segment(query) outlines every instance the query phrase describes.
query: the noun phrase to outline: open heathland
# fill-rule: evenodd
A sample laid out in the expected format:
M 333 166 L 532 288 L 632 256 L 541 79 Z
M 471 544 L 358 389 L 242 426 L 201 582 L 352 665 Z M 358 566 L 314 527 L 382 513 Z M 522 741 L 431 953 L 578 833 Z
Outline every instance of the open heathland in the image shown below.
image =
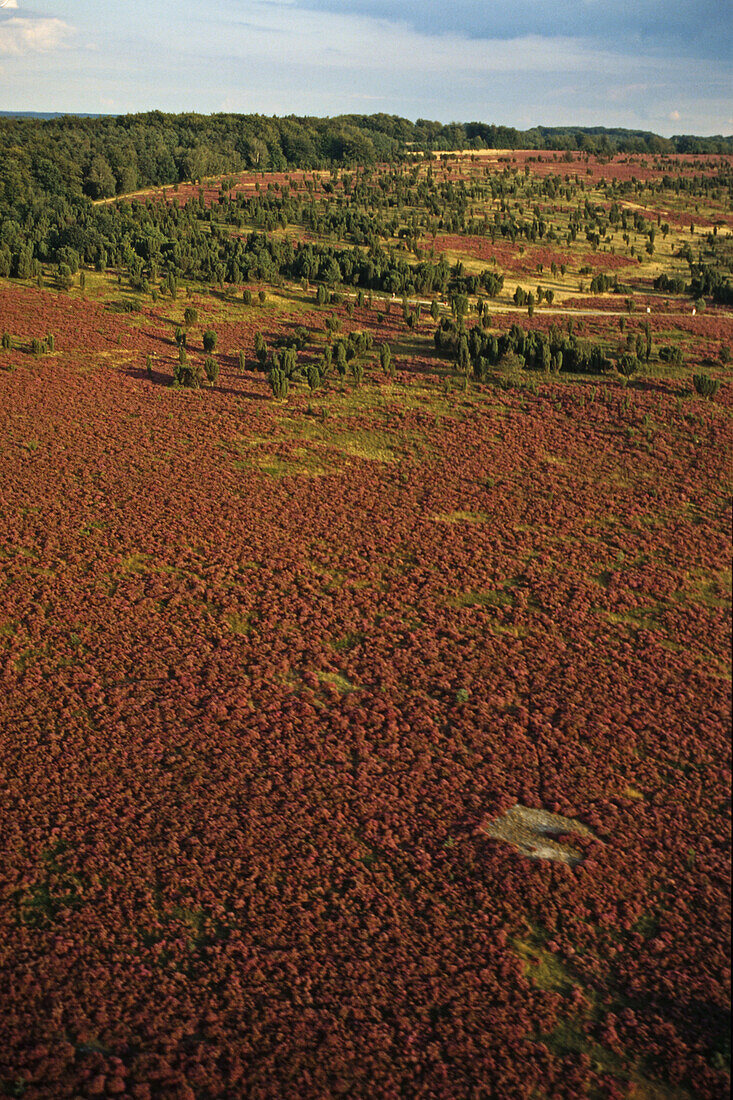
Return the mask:
M 731 315 L 731 157 L 494 151 L 328 171 L 245 172 L 79 207 L 27 247 L 7 225 L 0 246 L 0 615 L 0 978 L 0 1095 L 30 1098 L 424 1098 L 718 1100 L 729 1087 L 729 856 Z

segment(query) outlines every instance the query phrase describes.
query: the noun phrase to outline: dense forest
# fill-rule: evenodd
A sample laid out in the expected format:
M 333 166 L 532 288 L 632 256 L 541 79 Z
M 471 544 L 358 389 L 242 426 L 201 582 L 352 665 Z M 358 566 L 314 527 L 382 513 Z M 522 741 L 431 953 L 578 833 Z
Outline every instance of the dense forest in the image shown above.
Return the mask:
M 0 119 L 0 207 L 38 196 L 88 197 L 95 199 L 129 192 L 141 187 L 169 184 L 224 172 L 251 169 L 285 170 L 289 167 L 314 168 L 395 160 L 416 152 L 495 148 L 580 151 L 604 155 L 616 153 L 733 153 L 733 138 L 684 136 L 667 139 L 651 133 L 623 129 L 536 127 L 526 131 L 476 122 L 447 124 L 419 119 L 415 122 L 391 115 L 347 115 L 329 119 L 221 114 L 206 116 L 194 114 L 171 115 L 153 112 L 146 114 L 111 117 L 64 116 L 45 120 L 23 117 Z

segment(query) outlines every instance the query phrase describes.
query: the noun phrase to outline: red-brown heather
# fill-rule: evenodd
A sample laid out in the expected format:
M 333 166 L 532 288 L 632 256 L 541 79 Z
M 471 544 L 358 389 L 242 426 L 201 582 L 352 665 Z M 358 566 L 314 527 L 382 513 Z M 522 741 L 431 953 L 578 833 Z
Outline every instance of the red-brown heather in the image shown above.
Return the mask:
M 730 374 L 718 352 L 733 341 L 731 309 L 711 302 L 693 317 L 691 299 L 655 293 L 652 262 L 577 245 L 537 246 L 447 232 L 434 245 L 507 275 L 505 291 L 488 305 L 497 334 L 518 320 L 528 332 L 563 325 L 615 347 L 650 321 L 655 362 L 629 383 L 614 371 L 590 378 L 523 372 L 466 382 L 436 353 L 428 308 L 408 331 L 400 304 L 316 309 L 314 286 L 246 284 L 269 297 L 262 308 L 203 286 L 117 314 L 116 274 L 89 274 L 86 292 L 0 279 L 0 328 L 15 338 L 0 360 L 0 798 L 3 838 L 0 848 L 0 1094 L 36 1100 L 115 1096 L 141 1100 L 225 1098 L 572 1098 L 718 1100 L 729 1082 L 723 1037 L 729 1008 Z M 389 380 L 372 356 L 362 385 L 336 376 L 314 393 L 294 383 L 286 401 L 274 401 L 264 373 L 238 368 L 239 350 L 253 366 L 258 331 L 272 344 L 302 324 L 310 330 L 306 360 L 319 360 L 328 316 L 391 345 L 398 374 Z M 598 838 L 572 837 L 586 858 L 576 866 L 525 857 L 478 828 L 518 802 L 580 820 Z M 170 386 L 178 353 L 172 335 L 187 305 L 198 309 L 187 355 L 203 363 L 202 331 L 217 331 L 218 384 L 194 391 Z M 553 309 L 513 310 L 513 286 L 548 282 L 551 262 L 572 269 Z M 580 294 L 577 270 L 586 263 L 632 282 L 633 313 L 618 295 Z M 585 175 L 589 160 L 507 153 L 520 169 Z M 636 157 L 590 163 L 593 180 L 659 177 Z M 691 374 L 704 371 L 723 382 L 714 402 L 693 393 Z M 679 158 L 678 173 L 705 174 L 721 159 Z M 684 370 L 656 360 L 663 344 L 682 348 Z M 447 167 L 457 180 L 485 165 L 457 157 Z M 27 346 L 53 332 L 55 351 L 34 357 Z

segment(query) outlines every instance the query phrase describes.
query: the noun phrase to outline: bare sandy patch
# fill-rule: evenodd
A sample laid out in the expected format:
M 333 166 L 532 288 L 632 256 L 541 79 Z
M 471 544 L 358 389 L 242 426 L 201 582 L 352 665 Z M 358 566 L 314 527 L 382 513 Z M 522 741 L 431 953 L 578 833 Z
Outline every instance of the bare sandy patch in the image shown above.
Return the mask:
M 597 839 L 595 832 L 576 820 L 541 809 L 535 809 L 517 804 L 497 818 L 484 821 L 478 831 L 489 838 L 507 842 L 528 858 L 552 860 L 575 866 L 584 860 L 583 853 L 565 840 L 559 838 L 574 834 L 583 837 Z

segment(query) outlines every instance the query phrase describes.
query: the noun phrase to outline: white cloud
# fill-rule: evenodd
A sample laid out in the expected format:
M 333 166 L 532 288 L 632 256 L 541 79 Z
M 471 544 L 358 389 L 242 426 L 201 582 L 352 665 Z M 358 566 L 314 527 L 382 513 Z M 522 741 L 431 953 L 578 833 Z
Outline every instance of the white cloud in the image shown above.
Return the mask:
M 0 8 L 11 9 L 17 9 L 18 5 L 17 0 L 0 0 Z
M 681 55 L 673 64 L 648 34 L 608 35 L 580 20 L 548 28 L 534 20 L 513 19 L 507 23 L 483 17 L 491 9 L 523 11 L 531 4 L 546 5 L 546 0 L 449 0 L 326 0 L 126 0 L 116 3 L 80 0 L 62 7 L 74 11 L 73 28 L 60 20 L 27 17 L 30 4 L 9 0 L 23 11 L 10 11 L 0 3 L 0 102 L 24 110 L 184 110 L 333 115 L 348 111 L 383 110 L 413 118 L 480 119 L 525 127 L 537 124 L 617 125 L 678 132 L 682 123 L 670 115 L 674 102 L 689 133 L 730 132 L 730 68 L 728 60 Z M 581 0 L 555 0 L 561 10 L 581 12 Z M 689 5 L 691 0 L 654 0 L 659 5 Z M 584 0 L 588 10 L 607 8 L 599 1 Z M 705 10 L 716 0 L 695 0 Z
M 671 121 L 675 122 L 680 120 L 681 116 L 680 112 L 677 109 L 670 111 L 667 117 Z
M 422 81 L 439 79 L 452 82 L 477 76 L 485 80 L 499 74 L 557 75 L 584 74 L 591 80 L 600 72 L 612 73 L 626 84 L 639 78 L 637 74 L 647 68 L 657 76 L 669 72 L 669 62 L 650 55 L 638 55 L 608 43 L 603 49 L 590 38 L 559 34 L 550 37 L 532 32 L 516 37 L 466 38 L 459 31 L 444 33 L 438 38 L 421 28 L 415 29 L 407 23 L 345 11 L 298 9 L 296 19 L 293 12 L 299 0 L 238 0 L 238 19 L 223 14 L 219 20 L 202 19 L 196 34 L 196 48 L 211 57 L 222 57 L 222 42 L 227 53 L 250 63 L 276 64 L 280 66 L 311 65 L 322 71 L 343 71 L 351 77 L 359 72 L 391 77 L 397 74 Z
M 72 28 L 62 20 L 55 18 L 30 19 L 21 17 L 13 17 L 0 23 L 0 55 L 19 56 L 34 52 L 46 52 L 59 48 L 72 32 Z

